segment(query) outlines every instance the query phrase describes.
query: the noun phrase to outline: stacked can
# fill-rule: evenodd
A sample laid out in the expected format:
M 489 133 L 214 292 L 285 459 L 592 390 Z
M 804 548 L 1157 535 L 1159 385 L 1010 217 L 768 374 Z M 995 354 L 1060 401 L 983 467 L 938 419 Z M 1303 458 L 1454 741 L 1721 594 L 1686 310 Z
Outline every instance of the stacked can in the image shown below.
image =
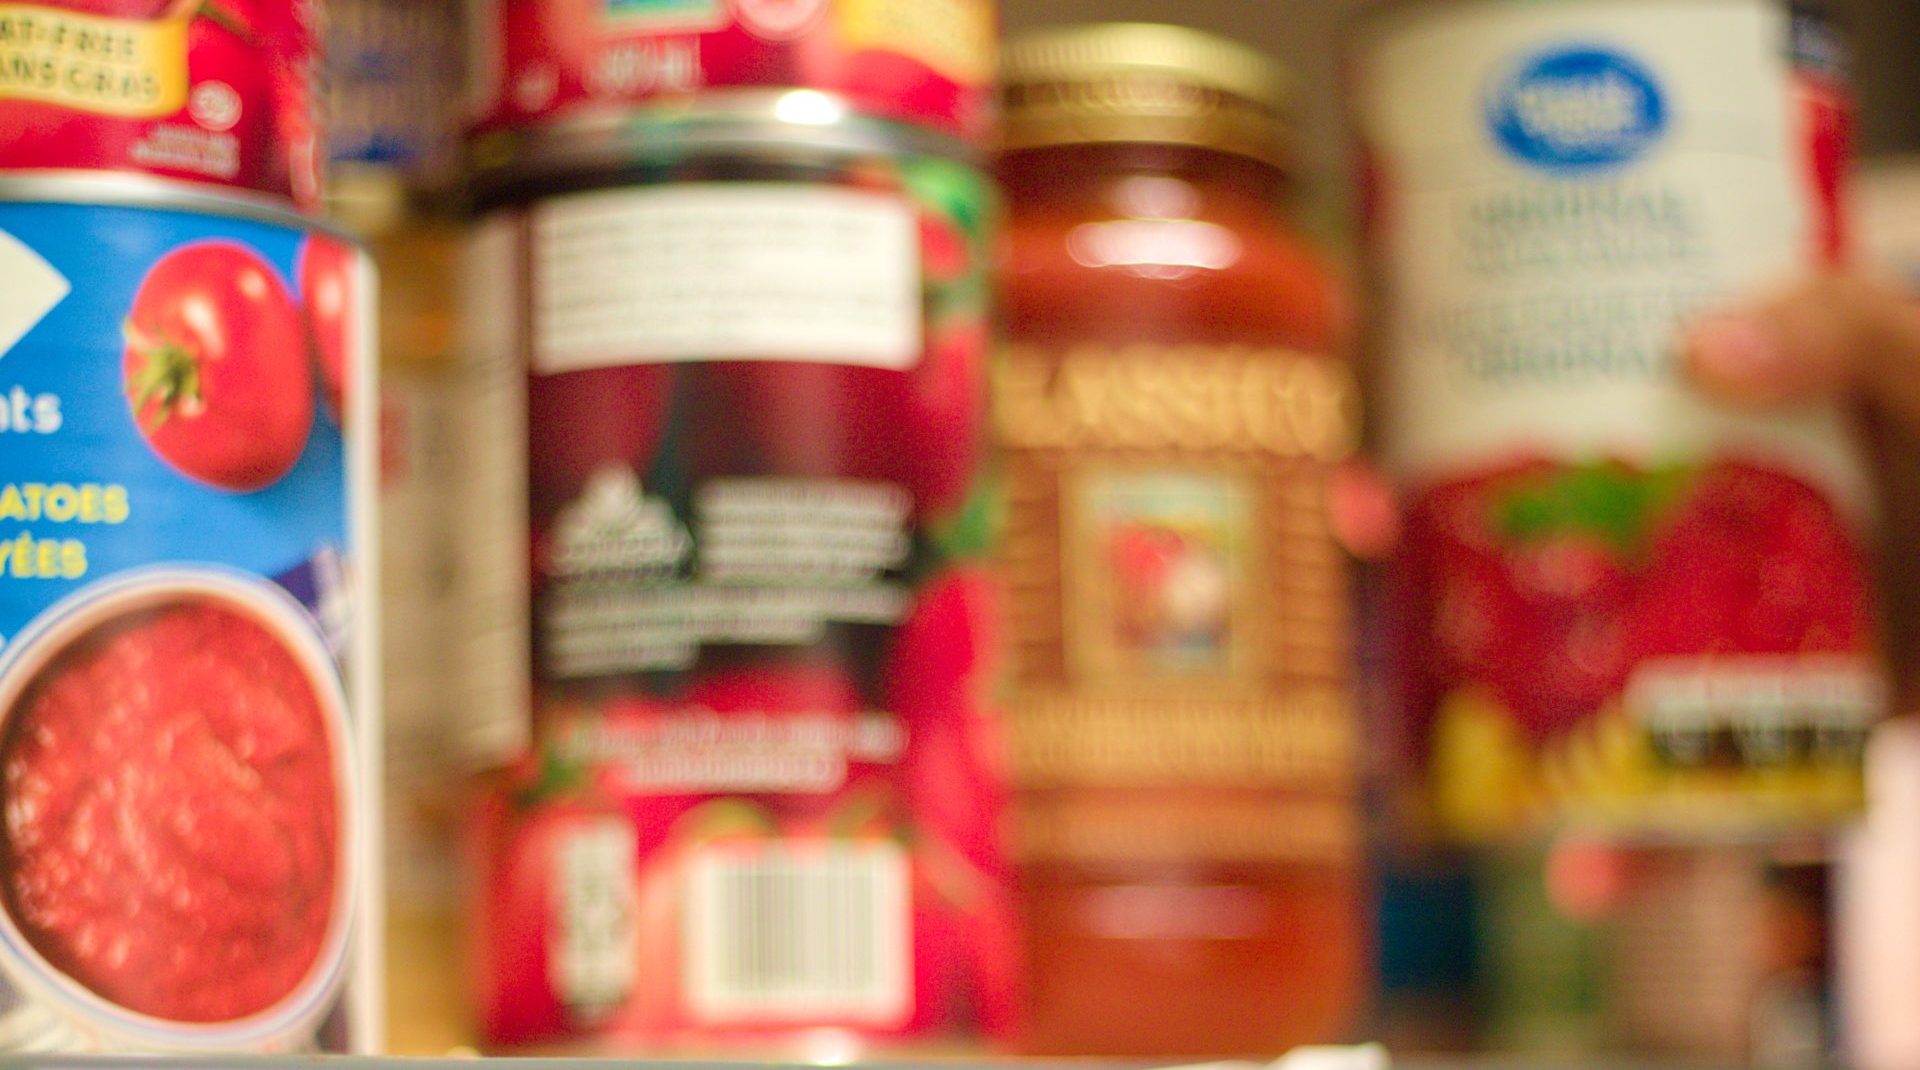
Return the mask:
M 1396 574 L 1409 829 L 1471 848 L 1482 932 L 1483 1005 L 1497 1045 L 1537 1049 L 1621 1048 L 1641 1056 L 1767 1064 L 1818 1060 L 1828 1037 L 1827 835 L 1863 806 L 1863 746 L 1888 705 L 1870 553 L 1879 503 L 1844 407 L 1817 403 L 1766 412 L 1724 405 L 1691 388 L 1679 342 L 1720 304 L 1846 260 L 1849 115 L 1844 55 L 1818 4 L 1786 0 L 1468 0 L 1388 2 L 1359 22 L 1348 72 L 1362 156 L 1365 252 L 1377 301 L 1373 335 L 1384 454 L 1407 502 Z
M 509 761 L 476 830 L 479 1017 L 490 1045 L 577 1044 L 714 1049 L 742 1044 L 827 1057 L 1003 1024 L 1012 1001 L 1010 901 L 995 831 L 1001 800 L 988 695 L 997 598 L 980 565 L 990 516 L 977 477 L 984 433 L 989 189 L 972 156 L 986 119 L 994 22 L 991 4 L 950 0 L 631 4 L 549 1 L 482 4 L 473 16 L 479 114 L 473 144 L 476 227 L 466 268 L 470 401 L 465 500 L 486 512 L 463 521 L 473 743 Z M 503 526 L 499 502 L 524 503 Z
M 1887 700 L 1867 551 L 1875 508 L 1866 466 L 1838 404 L 1756 414 L 1718 405 L 1689 389 L 1674 346 L 1687 323 L 1737 294 L 1840 261 L 1848 245 L 1841 191 L 1847 163 L 1846 88 L 1837 42 L 1811 6 L 1776 0 L 1577 0 L 1548 4 L 1479 0 L 1463 4 L 1395 3 L 1366 22 L 1353 55 L 1355 116 L 1367 156 L 1367 249 L 1382 303 L 1377 332 L 1386 454 L 1410 502 L 1402 554 L 1405 696 L 1425 782 L 1415 793 L 1436 830 L 1472 841 L 1572 824 L 1610 833 L 1700 840 L 1819 828 L 1855 814 L 1862 803 L 1862 747 Z
M 366 1052 L 379 1044 L 380 957 L 368 923 L 379 865 L 368 775 L 377 747 L 377 649 L 363 612 L 372 588 L 370 261 L 350 242 L 302 214 L 318 206 L 319 129 L 312 114 L 317 5 L 255 1 L 47 0 L 0 9 L 0 463 L 0 829 L 0 1050 Z

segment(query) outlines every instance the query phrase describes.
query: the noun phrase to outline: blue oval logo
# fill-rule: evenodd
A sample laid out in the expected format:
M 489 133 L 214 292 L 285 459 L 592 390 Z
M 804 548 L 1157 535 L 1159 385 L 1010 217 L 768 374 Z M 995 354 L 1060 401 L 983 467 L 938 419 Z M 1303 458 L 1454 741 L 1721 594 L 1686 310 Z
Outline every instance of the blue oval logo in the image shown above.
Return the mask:
M 1552 172 L 1590 172 L 1622 165 L 1642 156 L 1664 133 L 1670 120 L 1666 101 L 1652 72 L 1637 60 L 1616 51 L 1590 45 L 1558 49 L 1535 56 L 1495 88 L 1488 104 L 1488 121 L 1496 140 L 1508 153 L 1524 163 Z

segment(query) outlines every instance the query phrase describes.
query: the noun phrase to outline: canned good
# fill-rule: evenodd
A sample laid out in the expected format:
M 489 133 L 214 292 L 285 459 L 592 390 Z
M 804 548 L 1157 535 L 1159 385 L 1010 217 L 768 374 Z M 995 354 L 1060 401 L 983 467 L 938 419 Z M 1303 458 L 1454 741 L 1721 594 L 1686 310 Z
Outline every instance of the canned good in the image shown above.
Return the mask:
M 9 282 L 0 314 L 6 417 L 0 424 L 0 570 L 0 746 L 5 818 L 0 824 L 0 1034 L 12 1050 L 368 1051 L 376 1044 L 380 965 L 366 918 L 378 880 L 375 813 L 366 779 L 376 748 L 378 676 L 373 632 L 364 622 L 370 579 L 371 409 L 362 391 L 370 348 L 371 265 L 352 245 L 297 218 L 130 180 L 0 179 L 0 272 Z
M 534 126 L 585 113 L 621 113 L 636 104 L 684 101 L 712 90 L 809 88 L 841 95 L 860 111 L 978 140 L 988 133 L 997 21 L 995 0 L 472 0 L 469 8 L 473 118 L 479 131 Z
M 1481 0 L 1392 6 L 1363 25 L 1352 59 L 1355 118 L 1367 158 L 1367 250 L 1382 303 L 1374 339 L 1380 363 L 1385 452 L 1409 499 L 1401 569 L 1407 714 L 1416 720 L 1423 803 L 1444 832 L 1498 837 L 1563 819 L 1637 832 L 1692 834 L 1819 824 L 1860 806 L 1862 745 L 1885 702 L 1865 541 L 1876 503 L 1839 405 L 1760 414 L 1722 408 L 1688 390 L 1675 351 L 1679 327 L 1713 303 L 1840 257 L 1846 242 L 1837 200 L 1845 161 L 1845 92 L 1827 25 L 1782 0 L 1579 0 L 1550 4 Z
M 0 170 L 126 171 L 189 180 L 285 199 L 307 210 L 318 206 L 322 158 L 315 114 L 319 8 L 315 0 L 205 0 L 43 0 L 9 5 L 0 15 Z
M 418 187 L 440 188 L 450 184 L 457 160 L 458 104 L 462 74 L 459 52 L 449 44 L 459 40 L 459 0 L 329 0 L 327 11 L 328 150 L 335 167 L 369 167 L 396 171 Z
M 533 706 L 534 750 L 481 820 L 481 1019 L 495 1044 L 568 1037 L 697 1044 L 834 1030 L 876 1040 L 959 1026 L 969 1005 L 994 1018 L 1011 994 L 1008 899 L 995 830 L 1000 798 L 987 693 L 996 631 L 994 588 L 977 566 L 989 517 L 977 479 L 985 395 L 987 181 L 943 141 L 855 117 L 815 126 L 783 119 L 792 96 L 750 97 L 584 133 L 531 137 L 521 161 L 480 177 L 483 218 L 470 250 L 468 502 L 524 501 L 523 517 L 466 519 L 473 680 L 500 715 L 474 735 L 515 744 Z

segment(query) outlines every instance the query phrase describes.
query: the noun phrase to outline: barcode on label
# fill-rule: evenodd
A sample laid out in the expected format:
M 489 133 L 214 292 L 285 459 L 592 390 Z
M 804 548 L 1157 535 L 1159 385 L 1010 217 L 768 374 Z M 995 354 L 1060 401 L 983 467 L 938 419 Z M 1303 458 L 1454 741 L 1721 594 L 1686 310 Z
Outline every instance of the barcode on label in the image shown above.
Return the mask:
M 609 816 L 569 829 L 557 845 L 554 902 L 556 940 L 549 956 L 549 982 L 565 1005 L 589 1011 L 609 1009 L 625 1001 L 632 989 L 636 972 L 636 927 L 638 892 L 635 830 L 625 818 Z
M 911 1010 L 909 869 L 904 850 L 892 843 L 784 844 L 715 847 L 696 854 L 688 870 L 687 995 L 695 1015 L 710 1022 L 774 1019 L 855 1020 L 878 1023 L 902 1021 Z

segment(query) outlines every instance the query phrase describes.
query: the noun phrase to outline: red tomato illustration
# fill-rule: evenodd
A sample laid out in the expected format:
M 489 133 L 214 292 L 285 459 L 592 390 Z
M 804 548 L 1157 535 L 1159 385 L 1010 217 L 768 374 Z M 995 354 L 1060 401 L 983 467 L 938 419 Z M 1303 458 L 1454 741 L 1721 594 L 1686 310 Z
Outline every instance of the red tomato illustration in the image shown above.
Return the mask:
M 324 235 L 314 234 L 302 245 L 296 269 L 301 300 L 312 339 L 313 351 L 326 404 L 337 422 L 344 426 L 347 402 L 353 383 L 354 344 L 359 328 L 354 251 L 344 243 Z
M 1651 547 L 1648 583 L 1630 618 L 1629 640 L 1634 658 L 1733 654 L 1862 653 L 1872 648 L 1875 629 L 1864 553 L 1849 534 L 1847 522 L 1820 492 L 1790 475 L 1753 463 L 1727 458 L 1707 468 Z
M 558 935 L 555 931 L 563 848 L 569 838 L 625 816 L 607 800 L 574 795 L 547 799 L 524 808 L 504 798 L 489 799 L 476 814 L 475 840 L 477 871 L 485 876 L 478 903 L 478 921 L 473 931 L 475 961 L 487 964 L 477 972 L 479 1001 L 489 1037 L 504 1043 L 521 1043 L 565 1034 L 582 1010 L 568 1005 L 565 994 L 556 990 L 552 959 Z
M 215 240 L 184 245 L 157 262 L 142 282 L 125 325 L 124 385 L 136 424 L 156 454 L 182 474 L 220 489 L 250 493 L 268 487 L 290 472 L 301 455 L 312 426 L 314 388 L 303 325 L 285 286 L 265 259 L 238 243 Z

